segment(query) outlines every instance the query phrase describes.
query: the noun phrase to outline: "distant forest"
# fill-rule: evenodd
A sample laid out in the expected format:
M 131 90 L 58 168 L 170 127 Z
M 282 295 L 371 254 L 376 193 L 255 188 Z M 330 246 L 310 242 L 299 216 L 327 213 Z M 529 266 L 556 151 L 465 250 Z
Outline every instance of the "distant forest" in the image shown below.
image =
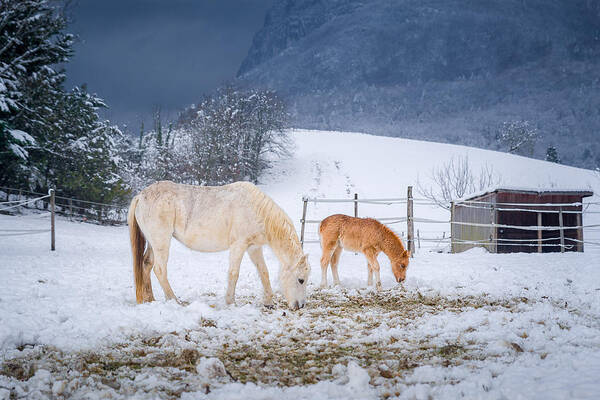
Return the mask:
M 342 0 L 331 2 L 276 0 L 238 73 L 239 81 L 276 90 L 290 103 L 292 124 L 298 127 L 362 132 L 384 135 L 461 144 L 516 153 L 587 168 L 600 168 L 600 2 L 587 0 Z M 506 140 L 506 128 L 526 126 L 537 134 L 528 145 L 515 149 Z

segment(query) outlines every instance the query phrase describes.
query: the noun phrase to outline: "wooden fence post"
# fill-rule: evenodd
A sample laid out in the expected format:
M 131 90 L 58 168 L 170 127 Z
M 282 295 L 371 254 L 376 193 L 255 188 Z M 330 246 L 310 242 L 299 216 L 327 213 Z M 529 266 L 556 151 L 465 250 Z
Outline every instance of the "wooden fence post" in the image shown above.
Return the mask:
M 420 231 L 421 230 L 417 229 L 417 237 L 418 249 L 422 248 L 421 247 L 420 236 Z
M 303 209 L 301 223 L 301 239 L 300 237 L 302 249 L 304 244 L 305 226 L 305 221 L 306 217 L 307 207 L 308 198 L 306 196 L 302 198 L 303 202 Z
M 354 195 L 354 217 L 358 218 L 358 195 L 356 192 Z
M 55 191 L 54 189 L 50 189 L 50 200 L 51 222 L 51 251 L 55 251 Z
M 407 240 L 408 248 L 411 253 L 411 257 L 415 257 L 414 256 L 415 249 L 414 238 L 413 203 L 412 190 L 412 186 L 408 186 L 407 195 Z
M 577 251 L 579 252 L 583 252 L 584 250 L 583 235 L 583 231 L 582 224 L 583 226 L 582 219 L 582 215 L 583 209 L 582 209 L 576 214 L 577 216 L 577 227 L 578 225 L 577 232 L 577 240 L 580 242 L 577 242 Z
M 538 212 L 537 215 L 537 221 L 538 229 L 537 233 L 538 245 L 538 253 L 542 253 L 543 251 L 542 244 L 542 240 L 543 232 L 541 228 L 542 224 L 542 213 Z
M 73 199 L 71 198 L 69 198 L 69 219 L 72 220 L 73 218 Z
M 564 253 L 565 249 L 564 245 L 565 245 L 564 231 L 563 224 L 563 211 L 561 206 L 559 209 L 559 221 L 560 233 L 560 237 L 561 253 Z
M 451 210 L 450 225 L 450 237 L 451 249 L 451 253 L 456 253 L 455 241 L 456 237 L 454 219 L 455 221 L 455 203 L 451 201 L 451 207 L 450 212 Z

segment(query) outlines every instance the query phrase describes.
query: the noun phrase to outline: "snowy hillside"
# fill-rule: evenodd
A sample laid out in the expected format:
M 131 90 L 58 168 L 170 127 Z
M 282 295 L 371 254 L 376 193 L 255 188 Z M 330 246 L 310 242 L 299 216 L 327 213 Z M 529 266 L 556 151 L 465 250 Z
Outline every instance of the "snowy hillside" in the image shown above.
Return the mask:
M 396 285 L 385 255 L 380 257 L 383 292 L 366 287 L 367 271 L 363 255 L 344 252 L 340 264 L 341 287 L 320 288 L 319 244 L 306 244 L 312 268 L 306 309 L 289 312 L 279 294 L 274 311 L 261 307 L 262 289 L 255 269 L 246 256 L 242 264 L 235 307 L 224 305 L 228 253 L 206 254 L 192 252 L 173 240 L 168 268 L 169 279 L 176 295 L 190 304 L 184 307 L 165 301 L 157 280 L 152 279 L 156 303 L 135 305 L 127 228 L 76 223 L 58 219 L 57 252 L 49 252 L 48 235 L 0 237 L 0 400 L 9 396 L 38 398 L 63 397 L 259 399 L 274 398 L 304 399 L 429 398 L 595 398 L 600 388 L 600 278 L 599 247 L 588 246 L 585 253 L 494 255 L 477 249 L 461 254 L 434 253 L 423 247 L 411 262 L 404 286 Z M 295 156 L 279 162 L 260 186 L 299 224 L 303 195 L 322 198 L 378 198 L 405 197 L 407 187 L 418 179 L 427 185 L 431 168 L 455 156 L 467 154 L 474 169 L 486 163 L 501 175 L 503 185 L 548 188 L 589 188 L 600 194 L 600 179 L 590 171 L 473 148 L 351 133 L 295 131 Z M 49 224 L 44 215 L 0 216 L 0 229 L 38 229 Z M 334 212 L 353 213 L 353 204 L 309 204 L 308 218 L 319 219 Z M 405 206 L 358 205 L 360 216 L 405 216 Z M 415 206 L 415 216 L 447 220 L 448 212 L 428 206 Z M 265 255 L 273 286 L 278 288 L 278 271 L 276 259 L 269 250 Z M 449 231 L 448 224 L 430 226 L 417 224 L 416 228 L 430 236 Z M 600 214 L 585 215 L 585 224 L 600 223 Z M 598 231 L 585 231 L 585 239 L 600 242 Z M 391 226 L 400 233 L 405 228 L 401 223 Z M 315 239 L 314 225 L 306 234 Z
M 417 180 L 425 187 L 432 185 L 431 178 L 432 168 L 442 166 L 454 157 L 468 156 L 471 167 L 476 172 L 485 164 L 495 171 L 504 187 L 520 187 L 536 189 L 589 189 L 600 195 L 600 175 L 591 171 L 499 152 L 446 144 L 375 136 L 357 133 L 298 130 L 295 134 L 296 151 L 293 158 L 280 163 L 272 175 L 267 178 L 262 187 L 282 205 L 296 223 L 301 219 L 301 197 L 307 195 L 311 198 L 352 198 L 355 192 L 362 198 L 405 198 L 408 185 L 414 186 L 414 198 L 422 197 L 416 187 Z M 384 206 L 359 204 L 359 216 L 383 217 L 406 216 L 406 205 Z M 353 214 L 353 204 L 319 204 L 309 203 L 307 219 L 320 219 L 334 212 Z M 449 213 L 437 207 L 426 206 L 415 204 L 415 216 L 441 220 L 449 220 Z M 415 229 L 434 234 L 450 230 L 449 224 L 432 226 L 417 223 Z M 597 214 L 586 215 L 586 224 L 598 223 L 599 219 Z M 399 233 L 406 229 L 405 224 L 391 227 Z M 590 231 L 588 235 L 594 238 L 600 237 L 596 232 Z M 316 238 L 316 226 L 312 226 L 312 239 Z

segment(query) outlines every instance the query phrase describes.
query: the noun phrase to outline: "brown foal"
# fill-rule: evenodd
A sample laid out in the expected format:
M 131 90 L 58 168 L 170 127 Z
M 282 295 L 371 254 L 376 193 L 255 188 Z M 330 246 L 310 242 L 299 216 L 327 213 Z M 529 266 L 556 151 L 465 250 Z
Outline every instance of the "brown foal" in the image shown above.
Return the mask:
M 398 283 L 405 279 L 410 256 L 410 252 L 405 249 L 400 238 L 386 226 L 373 218 L 357 218 L 339 214 L 335 214 L 324 219 L 319 226 L 319 232 L 322 251 L 321 264 L 322 276 L 321 287 L 327 287 L 327 268 L 330 263 L 335 285 L 340 284 L 337 268 L 342 249 L 363 253 L 367 259 L 368 265 L 368 285 L 373 285 L 373 273 L 375 276 L 375 284 L 377 289 L 381 291 L 380 268 L 377 257 L 380 252 L 384 252 L 390 260 L 393 273 Z

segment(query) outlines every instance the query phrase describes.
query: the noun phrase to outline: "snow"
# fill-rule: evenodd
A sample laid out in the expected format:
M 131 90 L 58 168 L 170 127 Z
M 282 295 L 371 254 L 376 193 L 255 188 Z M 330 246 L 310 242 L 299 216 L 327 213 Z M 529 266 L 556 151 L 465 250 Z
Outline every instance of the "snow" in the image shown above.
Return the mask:
M 36 144 L 35 140 L 32 136 L 25 132 L 20 130 L 12 129 L 14 130 L 10 130 L 10 133 L 13 138 L 13 139 L 26 144 Z
M 490 187 L 477 192 L 468 194 L 458 199 L 454 199 L 455 202 L 467 201 L 488 194 L 498 191 L 524 192 L 538 194 L 550 194 L 557 193 L 561 194 L 566 193 L 580 194 L 590 191 L 589 187 L 585 188 L 574 188 L 572 187 L 568 188 L 562 187 L 558 188 L 538 187 L 537 188 L 531 187 L 522 187 L 502 185 L 500 186 Z
M 490 254 L 479 248 L 459 254 L 438 253 L 444 246 L 431 241 L 416 251 L 403 286 L 396 285 L 386 257 L 380 256 L 383 293 L 366 287 L 367 273 L 363 255 L 343 252 L 340 264 L 341 287 L 320 288 L 319 245 L 306 244 L 312 269 L 306 309 L 291 313 L 279 294 L 274 311 L 262 307 L 262 287 L 250 260 L 243 258 L 234 307 L 224 304 L 228 253 L 195 253 L 173 240 L 168 270 L 171 286 L 187 307 L 165 301 L 157 281 L 153 278 L 156 303 L 135 305 L 127 229 L 79 223 L 57 219 L 57 251 L 49 252 L 49 234 L 0 237 L 0 399 L 13 394 L 35 398 L 64 397 L 256 399 L 363 399 L 384 397 L 408 399 L 447 398 L 595 399 L 600 388 L 600 246 L 587 245 L 585 253 L 545 254 Z M 600 194 L 600 181 L 589 171 L 506 154 L 458 146 L 340 132 L 295 131 L 296 152 L 292 158 L 279 162 L 260 186 L 299 224 L 303 195 L 321 198 L 379 198 L 406 197 L 406 186 L 426 177 L 430 169 L 454 156 L 467 154 L 474 166 L 490 163 L 511 186 L 588 187 Z M 0 229 L 44 229 L 49 219 L 34 215 L 14 216 L 0 215 Z M 318 219 L 334 212 L 353 213 L 353 203 L 309 203 L 307 219 Z M 402 216 L 407 211 L 403 205 L 358 204 L 360 216 Z M 415 205 L 416 217 L 447 220 L 447 211 L 424 205 Z M 447 225 L 415 224 L 424 237 L 450 231 Z M 265 256 L 274 288 L 279 287 L 276 257 L 267 249 Z M 600 214 L 584 214 L 585 224 L 600 223 Z M 600 242 L 598 231 L 585 230 L 586 241 Z M 316 226 L 308 226 L 307 238 L 316 239 Z M 403 223 L 391 226 L 401 233 Z M 596 196 L 583 202 L 598 201 Z

